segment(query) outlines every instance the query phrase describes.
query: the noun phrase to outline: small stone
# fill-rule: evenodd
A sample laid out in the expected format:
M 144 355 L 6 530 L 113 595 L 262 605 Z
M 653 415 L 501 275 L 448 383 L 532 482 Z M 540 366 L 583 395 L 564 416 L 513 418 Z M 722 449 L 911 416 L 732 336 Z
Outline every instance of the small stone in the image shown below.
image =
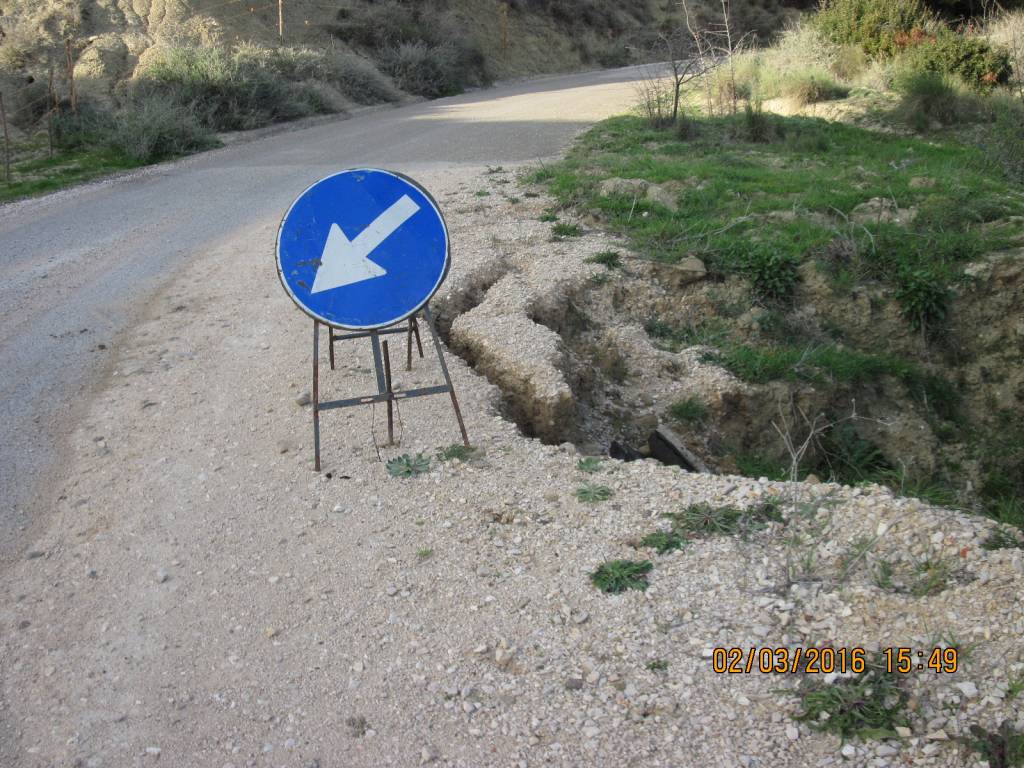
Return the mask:
M 400 591 L 393 585 L 386 588 L 386 594 L 391 597 L 395 596 Z
M 272 585 L 276 585 L 280 581 L 280 577 L 275 575 L 268 578 L 268 582 Z
M 568 690 L 581 690 L 584 685 L 584 679 L 577 677 L 569 677 L 565 682 L 565 688 Z
M 147 755 L 155 756 L 159 756 L 161 753 L 161 748 L 154 746 L 146 747 L 145 751 Z
M 589 739 L 593 739 L 600 735 L 600 728 L 593 726 L 583 727 L 582 732 L 584 736 Z
M 912 734 L 911 729 L 905 726 L 896 726 L 895 729 L 896 733 L 902 738 L 910 738 Z
M 877 747 L 875 751 L 876 755 L 880 757 L 885 757 L 892 756 L 898 754 L 898 750 L 895 748 L 886 744 L 882 744 Z
M 43 551 L 35 550 L 30 550 L 26 555 L 26 559 L 30 560 L 39 558 L 43 557 L 45 553 Z
M 968 681 L 966 682 L 959 683 L 954 686 L 961 691 L 966 698 L 975 698 L 978 696 L 979 692 L 976 686 L 973 682 Z
M 268 627 L 264 629 L 264 634 L 268 639 L 276 637 L 278 634 L 278 630 L 272 627 Z
M 841 754 L 847 758 L 851 758 L 855 756 L 857 751 L 855 747 L 851 744 L 847 743 L 841 749 Z
M 342 505 L 338 504 L 331 509 L 333 513 L 341 514 L 346 512 L 346 509 Z
M 948 736 L 943 729 L 940 729 L 927 734 L 926 733 L 925 739 L 931 741 L 940 741 L 948 740 Z
M 169 574 L 166 569 L 161 567 L 157 569 L 156 575 L 156 579 L 158 583 L 166 583 L 169 579 Z
M 425 765 L 437 761 L 440 756 L 436 749 L 430 746 L 424 746 L 421 751 L 420 756 L 420 765 Z
M 311 402 L 311 394 L 308 392 L 303 392 L 295 398 L 296 404 L 300 406 L 308 406 Z
M 572 617 L 573 621 L 577 624 L 582 624 L 588 621 L 589 617 L 589 613 L 585 611 L 580 611 L 573 614 Z
M 790 741 L 796 741 L 799 737 L 799 733 L 798 728 L 791 724 L 786 726 L 785 732 L 787 737 Z

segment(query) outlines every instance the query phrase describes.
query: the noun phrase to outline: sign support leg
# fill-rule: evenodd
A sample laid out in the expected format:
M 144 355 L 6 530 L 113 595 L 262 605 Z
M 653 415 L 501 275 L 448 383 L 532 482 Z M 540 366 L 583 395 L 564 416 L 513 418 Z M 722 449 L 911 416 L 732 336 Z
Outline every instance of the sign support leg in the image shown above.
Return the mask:
M 387 340 L 382 342 L 384 359 L 386 388 L 388 396 L 387 401 L 387 416 L 388 438 L 388 445 L 394 445 L 394 402 L 390 361 L 389 349 Z
M 450 396 L 461 434 L 465 447 L 470 447 L 468 436 L 455 391 L 443 353 L 432 315 L 428 307 L 424 306 L 423 312 L 430 331 L 438 358 Z
M 319 322 L 314 319 L 313 330 L 313 373 L 312 396 L 313 421 L 314 437 L 315 471 L 321 472 L 320 441 L 319 401 Z
M 335 371 L 335 341 L 336 339 L 333 328 L 328 327 L 329 339 L 329 355 L 330 369 Z

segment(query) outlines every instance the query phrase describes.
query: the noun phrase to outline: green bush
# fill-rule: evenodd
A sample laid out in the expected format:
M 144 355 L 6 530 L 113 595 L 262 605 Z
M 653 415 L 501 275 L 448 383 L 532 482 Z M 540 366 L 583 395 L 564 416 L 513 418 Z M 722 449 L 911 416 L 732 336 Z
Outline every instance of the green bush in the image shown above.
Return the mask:
M 385 54 L 382 65 L 386 72 L 392 76 L 398 86 L 409 93 L 434 98 L 456 94 L 462 90 L 461 72 L 455 47 L 449 43 L 433 46 L 419 42 L 403 43 Z
M 988 89 L 1008 81 L 1011 73 L 1011 60 L 1007 50 L 992 46 L 983 38 L 958 35 L 948 31 L 943 32 L 906 49 L 901 58 L 904 64 L 915 70 L 954 75 L 975 89 Z
M 762 300 L 785 303 L 791 300 L 793 292 L 799 279 L 798 262 L 792 255 L 785 253 L 770 245 L 762 245 L 751 250 L 745 257 L 744 270 L 750 279 L 757 298 Z
M 923 36 L 926 29 L 934 23 L 933 17 L 921 0 L 828 0 L 815 18 L 815 23 L 823 35 L 840 45 L 857 45 L 870 57 L 892 57 L 914 39 Z
M 947 280 L 928 269 L 907 270 L 901 277 L 895 294 L 905 318 L 915 330 L 933 330 L 947 317 L 950 299 L 950 290 Z
M 789 99 L 799 106 L 842 98 L 849 94 L 849 89 L 841 86 L 826 72 L 810 69 L 782 76 L 779 88 L 781 95 Z
M 950 75 L 924 70 L 909 69 L 898 73 L 892 85 L 902 98 L 896 110 L 897 116 L 915 130 L 922 132 L 929 130 L 934 122 L 944 125 L 951 125 L 977 119 L 982 113 L 978 99 L 964 88 Z
M 141 164 L 154 162 L 216 145 L 217 141 L 210 131 L 204 127 L 195 113 L 167 98 L 158 96 L 151 96 L 128 105 L 115 115 L 114 126 L 107 143 L 126 157 Z
M 267 60 L 245 48 L 230 52 L 220 48 L 175 46 L 166 48 L 132 85 L 132 95 L 137 98 L 163 96 L 183 105 L 190 105 L 203 124 L 216 131 L 251 129 L 272 123 L 330 111 L 330 107 L 316 89 L 307 84 L 291 82 Z
M 1002 168 L 1008 179 L 1024 185 L 1024 103 L 1007 98 L 999 98 L 993 97 L 990 102 L 993 114 L 993 120 L 989 128 L 985 143 L 990 155 Z

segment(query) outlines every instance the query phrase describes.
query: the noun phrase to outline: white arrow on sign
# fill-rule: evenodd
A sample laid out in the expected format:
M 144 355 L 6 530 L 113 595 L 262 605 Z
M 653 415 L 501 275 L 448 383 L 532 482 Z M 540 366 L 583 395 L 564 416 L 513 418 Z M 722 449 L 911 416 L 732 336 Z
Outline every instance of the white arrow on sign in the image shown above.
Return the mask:
M 310 293 L 316 293 L 386 275 L 386 270 L 368 258 L 369 254 L 419 210 L 419 206 L 408 195 L 403 195 L 350 242 L 337 224 L 332 224 Z

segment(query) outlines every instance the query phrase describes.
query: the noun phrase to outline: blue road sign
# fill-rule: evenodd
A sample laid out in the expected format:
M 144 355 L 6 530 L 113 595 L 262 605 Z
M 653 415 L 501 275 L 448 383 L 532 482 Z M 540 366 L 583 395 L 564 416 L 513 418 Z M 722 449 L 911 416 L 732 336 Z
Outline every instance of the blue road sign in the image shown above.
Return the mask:
M 442 283 L 449 269 L 449 240 L 443 216 L 429 193 L 412 180 L 398 173 L 377 169 L 349 169 L 324 178 L 302 192 L 282 219 L 277 239 L 277 265 L 282 284 L 299 308 L 314 318 L 334 327 L 361 330 L 380 328 L 400 322 L 423 307 Z

